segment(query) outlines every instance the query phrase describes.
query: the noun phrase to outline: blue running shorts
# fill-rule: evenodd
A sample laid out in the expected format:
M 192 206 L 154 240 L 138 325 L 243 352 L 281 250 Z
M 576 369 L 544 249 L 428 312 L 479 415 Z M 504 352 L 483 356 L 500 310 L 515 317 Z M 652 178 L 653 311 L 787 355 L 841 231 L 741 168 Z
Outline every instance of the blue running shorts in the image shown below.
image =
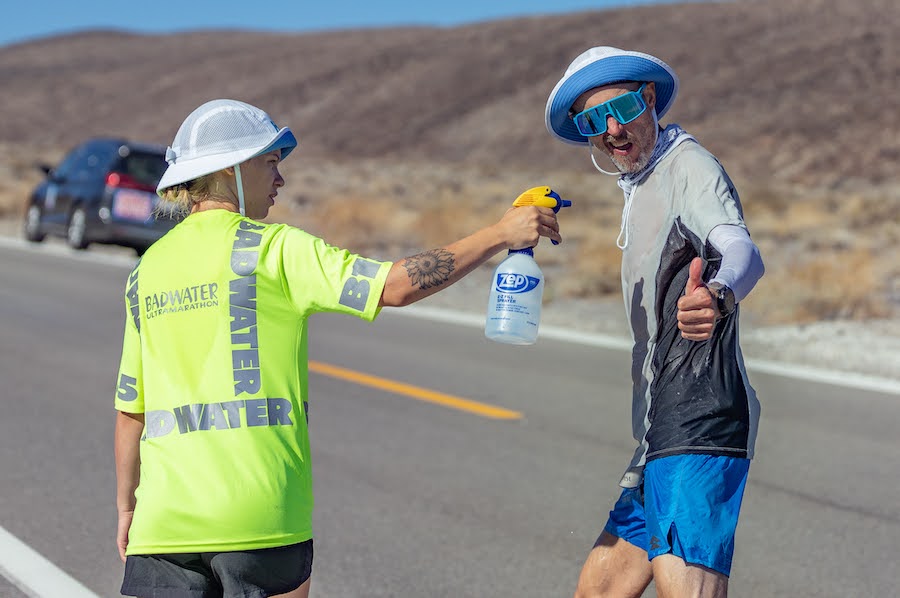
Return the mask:
M 698 454 L 686 454 L 661 458 L 651 461 L 645 466 L 642 484 L 636 488 L 625 488 L 613 509 L 605 528 L 608 533 L 623 539 L 647 552 L 649 561 L 661 554 L 674 554 L 688 563 L 700 565 L 730 576 L 734 545 L 734 537 L 750 464 L 748 459 Z

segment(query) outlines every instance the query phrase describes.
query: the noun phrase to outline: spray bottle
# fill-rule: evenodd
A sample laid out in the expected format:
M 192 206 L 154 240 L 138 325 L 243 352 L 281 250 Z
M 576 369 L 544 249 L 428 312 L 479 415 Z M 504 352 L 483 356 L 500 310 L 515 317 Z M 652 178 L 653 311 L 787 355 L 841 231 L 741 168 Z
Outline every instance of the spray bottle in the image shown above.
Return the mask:
M 486 319 L 485 336 L 494 341 L 518 345 L 530 345 L 536 342 L 541 314 L 544 281 L 542 272 L 533 257 L 533 248 L 510 250 L 507 257 L 498 265 L 493 274 Z M 561 208 L 571 206 L 571 201 L 560 199 L 559 195 L 546 186 L 538 186 L 523 192 L 513 203 L 514 208 L 531 205 L 552 208 L 556 214 Z

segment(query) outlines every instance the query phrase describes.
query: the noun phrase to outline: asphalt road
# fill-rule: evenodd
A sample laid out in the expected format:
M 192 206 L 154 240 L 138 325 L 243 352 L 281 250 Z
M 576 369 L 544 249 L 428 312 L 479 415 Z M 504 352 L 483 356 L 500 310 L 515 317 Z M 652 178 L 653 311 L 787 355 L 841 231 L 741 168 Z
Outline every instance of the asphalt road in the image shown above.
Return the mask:
M 310 417 L 316 496 L 314 598 L 392 597 L 415 598 L 569 597 L 583 561 L 617 495 L 616 483 L 631 454 L 628 353 L 543 338 L 534 347 L 508 347 L 486 341 L 478 329 L 428 321 L 388 310 L 371 326 L 347 317 L 317 315 L 311 319 L 311 360 L 415 387 L 408 388 L 312 373 Z M 67 252 L 30 251 L 13 244 L 0 245 L 0 526 L 99 596 L 117 596 L 122 570 L 114 545 L 113 394 L 124 316 L 121 295 L 129 267 L 120 260 L 77 259 Z M 900 565 L 900 397 L 750 372 L 763 406 L 763 419 L 739 528 L 731 589 L 732 597 L 896 597 Z M 503 420 L 422 400 L 430 396 L 421 388 L 511 410 L 522 417 Z M 11 582 L 9 550 L 0 552 L 0 596 L 26 596 Z

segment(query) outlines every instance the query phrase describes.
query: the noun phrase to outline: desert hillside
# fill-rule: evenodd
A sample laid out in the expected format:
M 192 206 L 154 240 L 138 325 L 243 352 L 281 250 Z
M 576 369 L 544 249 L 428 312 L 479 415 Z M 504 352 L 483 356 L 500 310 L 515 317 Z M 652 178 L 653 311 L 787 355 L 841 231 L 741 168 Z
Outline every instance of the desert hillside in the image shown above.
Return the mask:
M 114 133 L 168 143 L 182 118 L 200 102 L 216 97 L 232 97 L 260 105 L 300 133 L 306 153 L 363 157 L 424 157 L 441 161 L 572 168 L 573 149 L 552 141 L 543 128 L 543 110 L 547 95 L 572 58 L 594 44 L 644 50 L 664 58 L 679 74 L 683 89 L 667 120 L 680 122 L 719 155 L 735 174 L 813 185 L 898 182 L 900 113 L 896 96 L 900 61 L 900 4 L 892 0 L 743 0 L 734 2 L 676 4 L 492 22 L 456 28 L 385 29 L 285 35 L 233 31 L 166 36 L 141 36 L 110 32 L 85 33 L 0 48 L 0 78 L 4 83 L 0 142 L 40 141 L 70 144 L 89 134 Z
M 900 236 L 900 110 L 898 104 L 900 5 L 894 0 L 744 0 L 673 4 L 489 22 L 454 28 L 400 28 L 293 34 L 226 31 L 153 36 L 111 31 L 94 31 L 0 47 L 0 77 L 3 83 L 0 129 L 0 215 L 17 218 L 30 186 L 38 179 L 32 163 L 55 161 L 70 145 L 92 135 L 117 135 L 166 144 L 188 112 L 207 99 L 229 97 L 260 105 L 299 136 L 302 148 L 284 165 L 289 184 L 274 218 L 298 223 L 338 243 L 389 254 L 441 242 L 490 221 L 522 189 L 546 182 L 577 202 L 574 211 L 563 216 L 567 249 L 542 249 L 542 258 L 556 273 L 559 295 L 582 297 L 613 295 L 618 291 L 616 235 L 622 198 L 613 181 L 593 172 L 586 151 L 553 141 L 543 126 L 545 98 L 572 59 L 590 45 L 610 45 L 649 52 L 666 60 L 681 76 L 681 93 L 664 122 L 678 122 L 714 152 L 740 185 L 750 227 L 767 260 L 768 274 L 756 300 L 767 322 L 891 316 L 900 309 L 900 266 L 894 256 Z

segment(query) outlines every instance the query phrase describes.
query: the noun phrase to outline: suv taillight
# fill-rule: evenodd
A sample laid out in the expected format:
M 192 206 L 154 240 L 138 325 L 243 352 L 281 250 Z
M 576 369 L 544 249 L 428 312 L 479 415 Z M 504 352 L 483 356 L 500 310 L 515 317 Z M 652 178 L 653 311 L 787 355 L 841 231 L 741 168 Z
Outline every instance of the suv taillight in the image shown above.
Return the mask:
M 109 172 L 106 178 L 106 185 L 115 188 L 121 188 L 134 189 L 146 191 L 155 191 L 155 187 L 141 182 L 129 175 L 116 172 Z

